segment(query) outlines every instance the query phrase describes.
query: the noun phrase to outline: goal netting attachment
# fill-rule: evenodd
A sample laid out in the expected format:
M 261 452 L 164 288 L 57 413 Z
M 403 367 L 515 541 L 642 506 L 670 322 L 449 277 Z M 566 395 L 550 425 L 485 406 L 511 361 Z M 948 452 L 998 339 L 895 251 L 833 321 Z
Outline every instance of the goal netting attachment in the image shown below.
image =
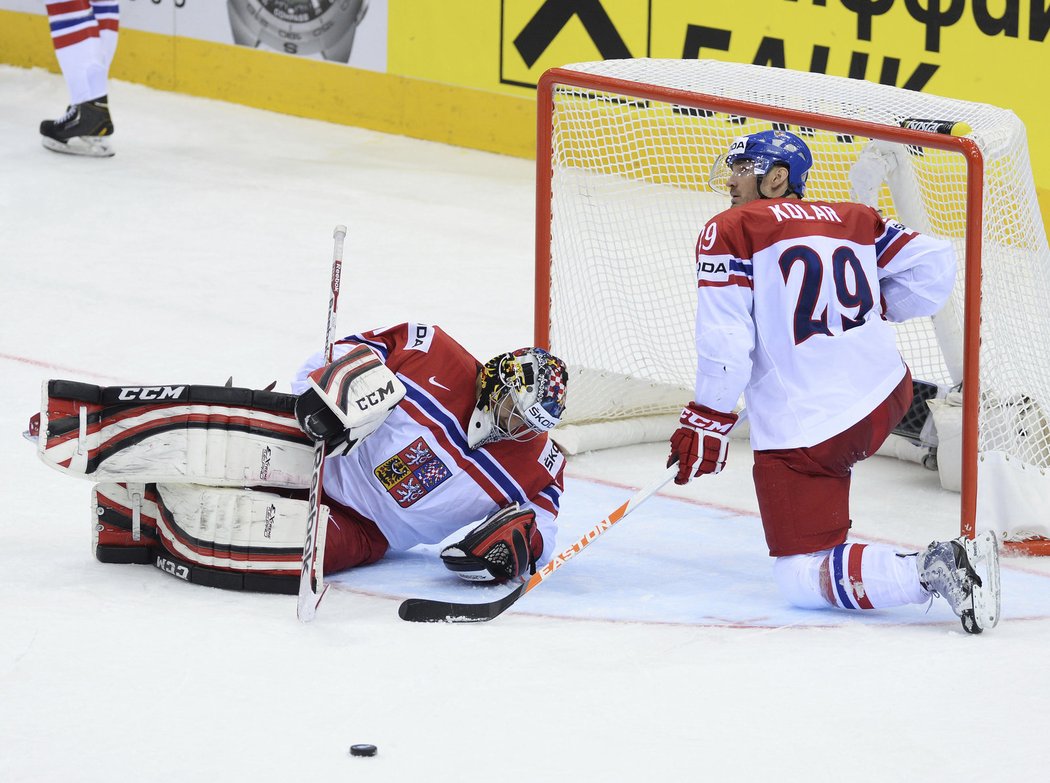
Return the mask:
M 898 326 L 898 345 L 915 378 L 929 383 L 932 426 L 912 445 L 937 459 L 942 486 L 961 491 L 961 530 L 996 528 L 1021 551 L 1050 555 L 1050 253 L 1036 198 L 1023 124 L 1011 111 L 852 79 L 716 61 L 634 59 L 575 64 L 547 72 L 538 89 L 536 339 L 570 364 L 571 378 L 566 421 L 555 436 L 569 452 L 669 437 L 682 405 L 691 399 L 695 373 L 695 241 L 701 225 L 729 206 L 728 197 L 706 187 L 712 164 L 738 135 L 776 128 L 788 129 L 804 137 L 814 156 L 806 198 L 869 203 L 910 227 L 953 242 L 961 268 L 950 303 L 935 317 Z

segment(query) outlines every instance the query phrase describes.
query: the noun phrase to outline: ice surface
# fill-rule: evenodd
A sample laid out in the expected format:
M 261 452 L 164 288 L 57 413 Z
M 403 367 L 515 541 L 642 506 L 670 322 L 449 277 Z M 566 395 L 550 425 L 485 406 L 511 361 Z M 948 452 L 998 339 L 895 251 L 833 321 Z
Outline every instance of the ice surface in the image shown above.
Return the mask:
M 1008 781 L 1044 779 L 1048 765 L 1050 581 L 1044 561 L 1010 559 L 1003 565 L 1003 621 L 992 633 L 969 638 L 943 605 L 857 615 L 786 610 L 771 586 L 750 480 L 750 454 L 735 441 L 724 474 L 655 496 L 496 621 L 470 626 L 414 625 L 397 619 L 398 602 L 408 596 L 491 599 L 501 588 L 470 587 L 446 574 L 429 548 L 341 576 L 310 626 L 295 621 L 295 598 L 231 593 L 183 584 L 148 567 L 99 565 L 90 555 L 89 485 L 48 470 L 20 436 L 49 376 L 103 383 L 223 383 L 286 387 L 291 372 L 323 342 L 332 228 L 349 226 L 339 323 L 342 333 L 407 320 L 438 322 L 479 357 L 531 343 L 533 168 L 529 162 L 268 113 L 116 82 L 111 86 L 117 156 L 106 161 L 62 157 L 41 148 L 35 126 L 67 104 L 64 84 L 56 75 L 0 66 L 0 470 L 5 517 L 0 527 L 0 781 L 284 781 L 295 780 L 440 781 L 537 777 L 546 780 Z M 876 457 L 855 472 L 853 509 L 857 536 L 913 549 L 955 533 L 959 496 L 941 492 L 935 473 Z M 562 523 L 566 545 L 662 470 L 665 447 L 654 444 L 572 457 Z M 375 759 L 350 759 L 350 744 L 377 744 Z

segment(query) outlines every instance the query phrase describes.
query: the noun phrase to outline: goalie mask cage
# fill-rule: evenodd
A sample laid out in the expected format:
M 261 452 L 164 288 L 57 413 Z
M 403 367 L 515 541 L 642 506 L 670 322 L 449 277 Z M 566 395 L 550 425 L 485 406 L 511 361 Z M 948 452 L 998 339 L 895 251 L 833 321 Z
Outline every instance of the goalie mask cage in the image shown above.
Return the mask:
M 640 441 L 654 425 L 660 438 L 669 436 L 682 405 L 691 399 L 695 374 L 695 241 L 704 222 L 729 206 L 728 197 L 706 187 L 712 165 L 738 135 L 776 128 L 788 129 L 805 139 L 814 156 L 805 197 L 831 201 L 866 201 L 909 227 L 953 242 L 960 269 L 952 298 L 938 316 L 897 325 L 898 345 L 915 378 L 962 391 L 935 402 L 942 456 L 947 437 L 962 437 L 956 474 L 962 533 L 972 536 L 976 528 L 999 530 L 1011 550 L 1050 555 L 1050 360 L 1050 256 L 1036 198 L 1023 125 L 1011 111 L 846 78 L 714 61 L 633 59 L 576 64 L 548 71 L 538 85 L 536 341 L 569 363 L 572 378 L 563 433 L 588 432 L 569 451 Z

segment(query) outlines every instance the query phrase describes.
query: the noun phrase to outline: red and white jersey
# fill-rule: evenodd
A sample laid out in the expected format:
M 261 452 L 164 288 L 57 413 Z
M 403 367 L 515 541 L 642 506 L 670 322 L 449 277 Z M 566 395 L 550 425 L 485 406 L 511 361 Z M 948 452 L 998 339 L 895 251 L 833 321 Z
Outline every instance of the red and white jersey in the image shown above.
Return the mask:
M 563 481 L 564 456 L 545 434 L 526 442 L 500 441 L 473 450 L 467 446 L 466 427 L 477 399 L 475 381 L 481 366 L 474 357 L 438 327 L 419 324 L 404 324 L 344 338 L 334 345 L 334 358 L 342 357 L 356 344 L 369 345 L 406 386 L 407 395 L 382 424 L 348 456 L 330 456 L 325 463 L 324 490 L 329 496 L 376 523 L 394 550 L 404 550 L 421 543 L 436 544 L 461 528 L 477 522 L 513 502 L 533 510 L 544 541 L 543 560 L 553 552 Z M 311 357 L 297 373 L 291 388 L 297 394 L 307 389 L 307 375 L 325 363 L 322 352 Z
M 752 447 L 758 450 L 812 446 L 854 425 L 886 398 L 904 376 L 905 365 L 897 349 L 891 322 L 932 315 L 941 309 L 954 286 L 955 256 L 950 243 L 919 234 L 861 204 L 774 199 L 759 200 L 719 213 L 702 228 L 696 247 L 698 285 L 696 402 L 716 410 L 730 411 L 744 392 L 750 420 Z

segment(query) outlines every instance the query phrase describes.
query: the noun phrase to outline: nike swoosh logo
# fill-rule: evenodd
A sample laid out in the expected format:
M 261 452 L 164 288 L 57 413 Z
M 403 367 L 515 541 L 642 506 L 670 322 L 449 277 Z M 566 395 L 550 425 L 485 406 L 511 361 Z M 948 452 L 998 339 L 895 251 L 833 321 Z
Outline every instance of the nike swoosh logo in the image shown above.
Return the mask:
M 446 390 L 450 390 L 449 387 L 445 386 L 436 380 L 436 376 L 431 376 L 428 380 L 430 384 L 431 384 Z

